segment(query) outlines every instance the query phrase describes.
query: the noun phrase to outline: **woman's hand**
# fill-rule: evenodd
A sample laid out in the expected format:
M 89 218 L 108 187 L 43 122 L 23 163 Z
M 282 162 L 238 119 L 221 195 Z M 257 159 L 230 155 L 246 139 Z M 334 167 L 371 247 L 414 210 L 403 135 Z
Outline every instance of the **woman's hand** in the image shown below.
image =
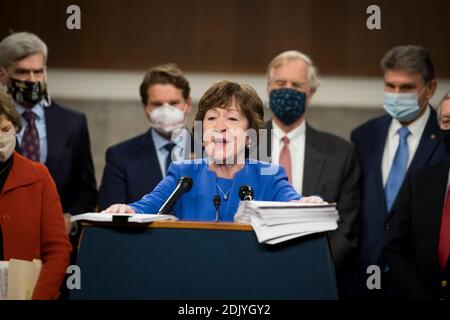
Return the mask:
M 135 214 L 135 211 L 129 206 L 125 204 L 114 204 L 109 207 L 101 212 L 101 213 L 120 214 Z
M 321 197 L 315 196 L 312 196 L 308 197 L 303 197 L 299 200 L 292 200 L 291 202 L 307 203 L 320 204 L 327 204 Z

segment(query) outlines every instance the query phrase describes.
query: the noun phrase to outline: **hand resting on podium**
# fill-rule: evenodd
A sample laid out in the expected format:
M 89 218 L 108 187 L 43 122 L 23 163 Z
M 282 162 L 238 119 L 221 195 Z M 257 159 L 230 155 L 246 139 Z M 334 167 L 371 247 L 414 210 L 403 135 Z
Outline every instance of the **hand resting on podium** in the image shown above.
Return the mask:
M 109 207 L 101 212 L 101 213 L 120 214 L 134 214 L 135 212 L 131 207 L 125 204 L 114 204 Z

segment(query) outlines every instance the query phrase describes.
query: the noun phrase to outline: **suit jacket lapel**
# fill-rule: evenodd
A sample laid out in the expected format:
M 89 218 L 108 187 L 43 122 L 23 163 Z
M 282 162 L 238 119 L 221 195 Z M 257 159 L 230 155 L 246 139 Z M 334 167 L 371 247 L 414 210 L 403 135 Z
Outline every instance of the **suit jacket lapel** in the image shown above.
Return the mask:
M 47 151 L 47 156 L 45 164 L 48 166 L 53 164 L 57 166 L 57 162 L 54 161 L 56 156 L 60 150 L 56 151 L 56 146 L 61 143 L 57 140 L 61 138 L 60 129 L 57 125 L 58 124 L 57 111 L 52 103 L 49 107 L 44 107 L 45 119 L 46 129 Z M 18 139 L 16 139 L 16 145 L 15 150 L 20 154 L 24 153 L 23 152 L 22 148 Z
M 58 165 L 56 160 L 58 157 L 57 155 L 61 152 L 61 148 L 57 148 L 61 143 L 61 138 L 62 136 L 60 130 L 61 130 L 58 126 L 58 119 L 57 108 L 56 110 L 53 104 L 48 107 L 44 107 L 47 138 L 47 156 L 45 164 L 49 167 L 56 166 Z
M 8 177 L 5 182 L 5 184 L 0 194 L 4 194 L 16 188 L 34 183 L 40 180 L 40 178 L 30 161 L 23 156 L 17 153 L 13 153 L 13 164 L 10 170 Z
M 145 155 L 149 155 L 149 157 L 146 156 L 140 157 L 139 162 L 140 163 L 139 167 L 143 170 L 148 173 L 149 176 L 155 176 L 155 168 L 157 168 L 158 176 L 158 181 L 162 180 L 163 178 L 158 158 L 157 151 L 152 138 L 151 131 L 153 129 L 149 129 L 141 141 L 143 150 Z M 150 166 L 150 163 L 154 163 L 154 167 Z
M 370 167 L 373 171 L 376 185 L 376 192 L 378 193 L 379 199 L 382 199 L 384 211 L 387 213 L 387 209 L 382 174 L 382 164 L 384 151 L 388 133 L 389 129 L 392 119 L 390 116 L 385 116 L 382 120 L 378 129 L 378 134 L 376 134 L 370 138 L 374 139 L 373 150 L 373 157 L 371 157 L 374 162 Z
M 449 158 L 442 165 L 440 165 L 430 174 L 429 181 L 433 181 L 432 182 L 425 192 L 429 195 L 425 198 L 430 199 L 425 205 L 427 206 L 422 207 L 423 213 L 427 213 L 424 223 L 428 225 L 427 229 L 430 235 L 433 235 L 430 249 L 430 256 L 434 261 L 437 275 L 439 272 L 439 262 L 437 253 L 439 244 L 442 213 L 444 204 L 447 185 L 449 165 Z
M 304 168 L 307 168 L 307 170 L 304 169 L 302 191 L 303 194 L 308 196 L 314 194 L 318 192 L 317 187 L 321 178 L 322 173 L 325 162 L 325 156 L 321 150 L 321 142 L 317 135 L 315 130 L 311 128 L 308 124 L 306 124 L 305 153 Z
M 316 130 L 312 129 L 306 122 L 305 154 L 304 167 L 309 169 L 305 170 L 304 169 L 302 189 L 302 193 L 306 195 L 311 195 L 317 192 L 317 187 L 319 183 L 325 162 L 325 157 L 321 150 L 320 140 L 316 134 Z M 267 153 L 270 158 L 271 156 L 271 131 L 273 128 L 272 121 L 266 122 L 267 134 Z
M 266 137 L 267 141 L 266 143 L 267 149 L 267 155 L 270 160 L 271 158 L 271 149 L 272 145 L 271 141 L 272 137 L 272 128 L 273 130 L 272 120 L 269 120 L 266 124 L 267 133 Z M 259 160 L 261 158 L 259 154 L 258 157 Z M 259 149 L 258 152 L 260 152 Z M 268 161 L 271 162 L 271 161 L 272 160 Z
M 440 130 L 436 118 L 436 113 L 431 109 L 430 115 L 423 133 L 419 144 L 409 170 L 414 170 L 422 167 L 426 165 L 436 149 L 440 142 L 439 136 L 440 134 Z

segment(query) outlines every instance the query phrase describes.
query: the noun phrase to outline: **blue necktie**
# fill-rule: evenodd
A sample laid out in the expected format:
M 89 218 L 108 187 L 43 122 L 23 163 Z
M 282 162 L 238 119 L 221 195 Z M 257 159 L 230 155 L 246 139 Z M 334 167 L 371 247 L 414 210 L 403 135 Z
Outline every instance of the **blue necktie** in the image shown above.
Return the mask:
M 385 196 L 388 212 L 390 211 L 398 193 L 401 186 L 406 173 L 409 155 L 408 145 L 407 138 L 410 133 L 409 128 L 403 127 L 398 130 L 399 138 L 399 145 L 395 154 L 390 172 L 387 181 L 385 188 Z

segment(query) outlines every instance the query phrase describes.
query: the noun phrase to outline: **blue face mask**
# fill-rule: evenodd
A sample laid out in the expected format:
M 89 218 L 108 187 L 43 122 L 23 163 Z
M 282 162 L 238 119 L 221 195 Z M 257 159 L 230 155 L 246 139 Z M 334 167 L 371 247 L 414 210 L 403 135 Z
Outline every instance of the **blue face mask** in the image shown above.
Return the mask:
M 384 92 L 384 104 L 383 106 L 386 112 L 394 118 L 402 122 L 407 122 L 411 121 L 417 117 L 420 112 L 420 108 L 418 104 L 419 94 L 415 93 L 394 93 Z
M 270 91 L 269 98 L 269 105 L 271 110 L 274 114 L 280 121 L 286 125 L 289 125 L 293 123 L 303 115 L 305 111 L 306 98 L 306 94 L 303 92 L 288 88 L 282 88 Z

